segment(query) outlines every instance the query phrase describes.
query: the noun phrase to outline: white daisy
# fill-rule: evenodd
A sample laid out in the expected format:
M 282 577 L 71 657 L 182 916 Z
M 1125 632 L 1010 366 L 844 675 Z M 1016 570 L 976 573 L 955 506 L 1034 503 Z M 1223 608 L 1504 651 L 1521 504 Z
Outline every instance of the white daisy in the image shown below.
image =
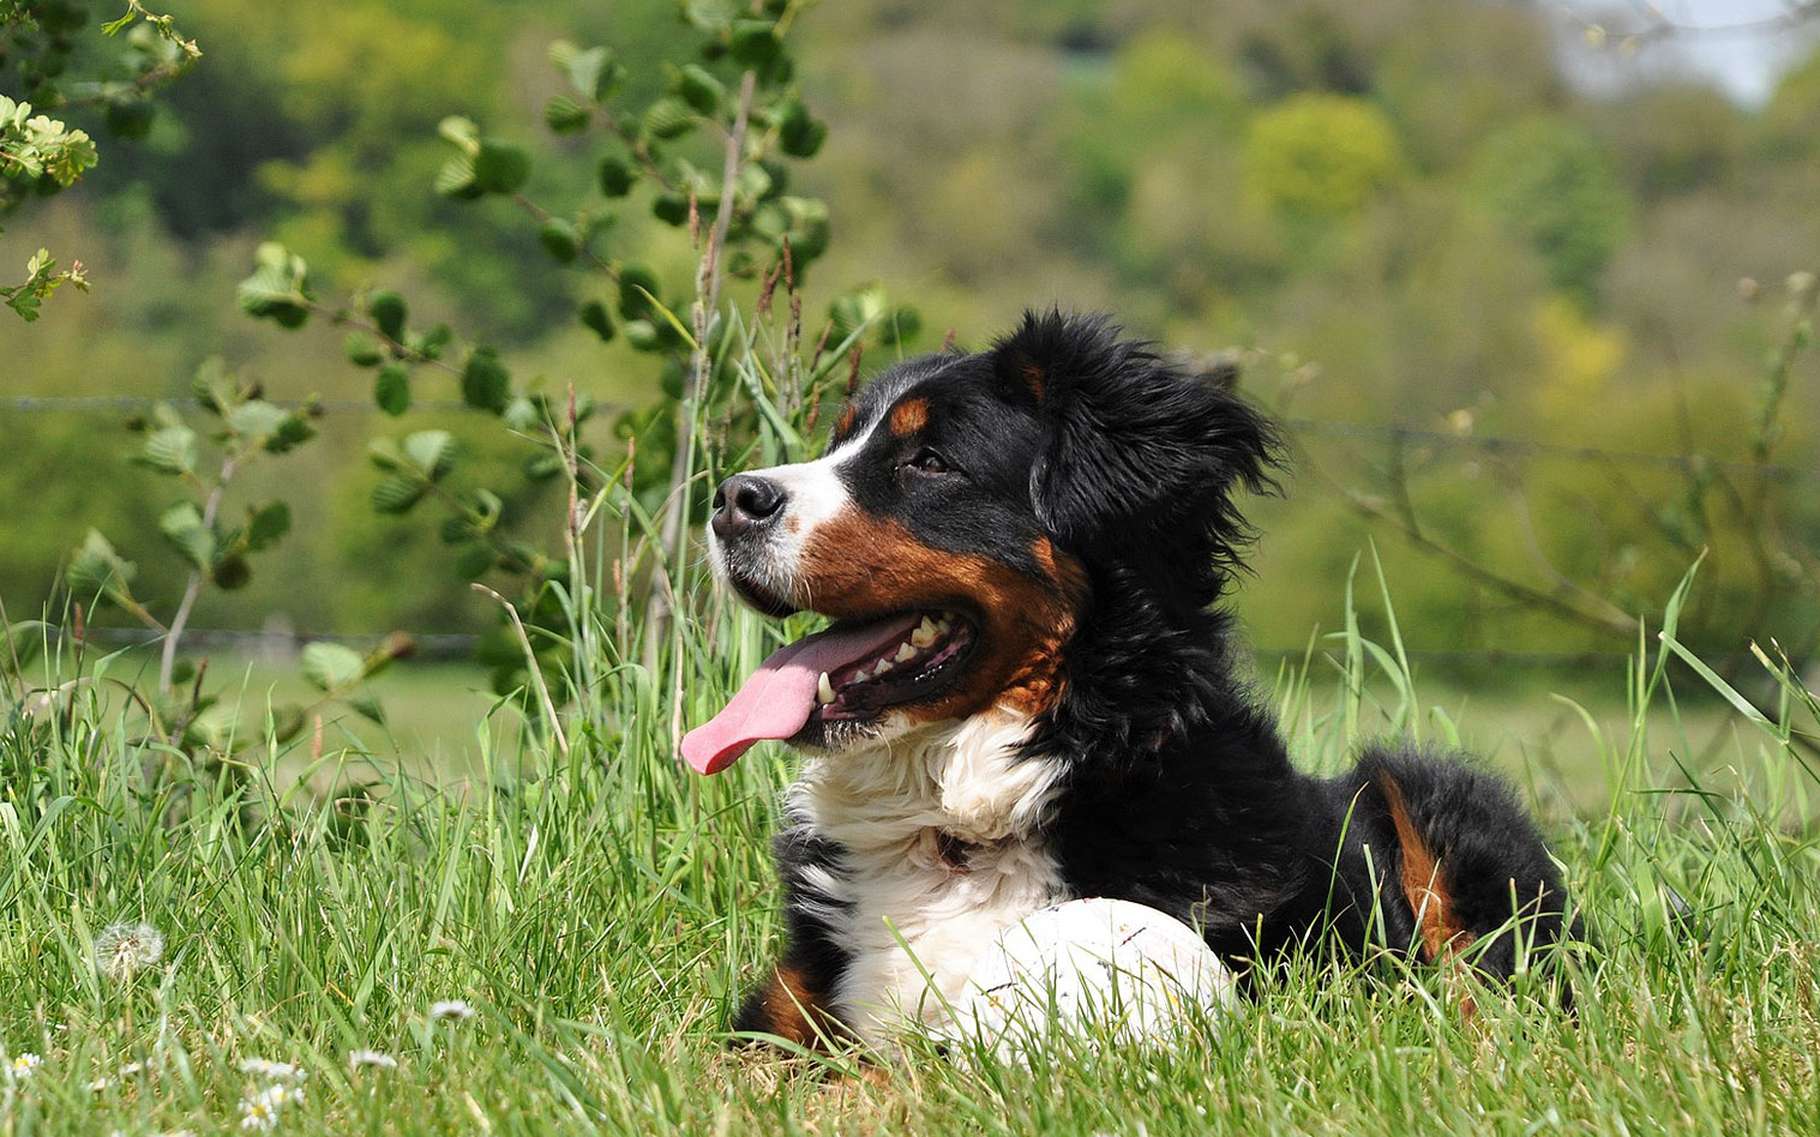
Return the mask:
M 251 1098 L 243 1099 L 240 1104 L 241 1119 L 240 1128 L 246 1131 L 270 1131 L 276 1127 L 282 1103 L 274 1103 L 262 1094 Z
M 399 1063 L 395 1057 L 379 1051 L 368 1049 L 355 1049 L 348 1054 L 349 1068 L 356 1071 L 365 1068 L 373 1068 L 387 1070 L 397 1070 Z
M 473 1007 L 464 1000 L 457 999 L 435 1002 L 429 1009 L 429 1018 L 433 1021 L 445 1020 L 464 1021 L 473 1017 L 476 1013 Z
M 242 1073 L 277 1081 L 291 1081 L 300 1082 L 308 1079 L 307 1071 L 292 1063 L 279 1062 L 255 1057 L 242 1060 L 238 1067 Z
M 12 1059 L 7 1066 L 7 1073 L 10 1081 L 19 1082 L 31 1078 L 42 1063 L 41 1058 L 37 1053 L 23 1053 Z
M 90 1082 L 86 1088 L 92 1093 L 100 1093 L 117 1081 L 122 1081 L 137 1075 L 143 1071 L 145 1063 L 138 1061 L 124 1064 L 113 1077 L 101 1077 Z
M 127 980 L 139 972 L 156 964 L 162 957 L 165 942 L 162 934 L 150 924 L 121 922 L 108 926 L 94 940 L 94 960 L 97 971 L 108 979 L 118 982 Z

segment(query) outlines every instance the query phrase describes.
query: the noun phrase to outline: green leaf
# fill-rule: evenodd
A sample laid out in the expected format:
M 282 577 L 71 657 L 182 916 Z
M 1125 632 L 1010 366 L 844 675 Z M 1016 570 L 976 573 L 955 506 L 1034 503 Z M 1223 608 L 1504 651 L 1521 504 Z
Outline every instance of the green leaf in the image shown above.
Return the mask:
M 607 47 L 597 46 L 583 50 L 566 40 L 557 40 L 549 46 L 549 57 L 554 65 L 565 74 L 574 90 L 588 100 L 597 102 L 606 98 L 622 83 L 625 76 L 625 68 L 614 60 L 612 52 Z
M 370 692 L 364 690 L 346 696 L 342 699 L 349 707 L 368 720 L 380 726 L 386 726 L 386 717 L 382 706 L 377 697 Z
M 231 409 L 224 417 L 228 428 L 237 435 L 249 441 L 259 441 L 279 434 L 285 427 L 288 420 L 294 417 L 291 412 L 263 400 L 247 400 Z
M 239 283 L 236 290 L 237 301 L 244 312 L 256 318 L 268 318 L 287 328 L 300 327 L 310 317 L 307 263 L 277 242 L 265 242 L 255 251 L 255 269 L 252 275 Z
M 447 474 L 453 466 L 455 457 L 455 443 L 452 435 L 446 430 L 426 430 L 413 433 L 405 438 L 403 446 L 404 455 L 426 479 L 434 481 Z
M 163 473 L 178 475 L 194 472 L 198 456 L 195 432 L 185 425 L 165 426 L 153 432 L 145 440 L 138 460 L 144 465 Z
M 211 357 L 199 365 L 191 381 L 191 389 L 195 398 L 207 408 L 219 414 L 224 414 L 242 399 L 243 393 L 233 376 L 229 374 L 221 357 Z
M 192 502 L 182 502 L 166 510 L 159 518 L 159 529 L 172 546 L 194 567 L 206 571 L 211 568 L 215 559 L 217 542 L 213 531 L 205 525 L 197 507 Z
M 382 290 L 371 294 L 368 299 L 367 312 L 384 335 L 395 341 L 403 341 L 408 310 L 404 298 L 396 291 Z
M 598 168 L 598 184 L 603 195 L 612 198 L 622 197 L 628 194 L 636 181 L 636 173 L 632 165 L 623 158 L 610 154 L 601 159 Z
M 447 116 L 438 123 L 438 134 L 445 140 L 470 154 L 479 146 L 479 128 L 472 120 L 463 116 Z
M 401 474 L 393 474 L 381 479 L 373 488 L 370 499 L 371 506 L 377 513 L 394 515 L 406 513 L 416 505 L 428 491 L 427 483 Z
M 439 323 L 428 330 L 420 333 L 414 333 L 407 337 L 406 343 L 410 350 L 429 360 L 439 359 L 443 351 L 453 339 L 453 334 L 448 325 Z
M 41 620 L 25 620 L 8 626 L 0 625 L 0 674 L 20 675 L 40 654 L 50 633 L 50 624 Z
M 711 115 L 717 112 L 725 100 L 726 90 L 720 80 L 699 65 L 691 63 L 681 67 L 672 85 L 673 90 L 689 106 L 702 115 Z
M 483 193 L 510 194 L 521 188 L 529 178 L 531 167 L 531 156 L 524 148 L 496 139 L 482 139 L 473 161 L 473 182 Z
M 392 438 L 380 436 L 369 440 L 367 447 L 367 455 L 371 463 L 377 468 L 383 471 L 396 471 L 405 465 L 405 459 L 396 441 Z
M 374 399 L 377 406 L 388 415 L 399 416 L 407 411 L 411 402 L 411 390 L 408 370 L 402 364 L 392 363 L 380 369 L 375 378 Z
M 434 192 L 442 196 L 460 199 L 471 199 L 479 197 L 484 192 L 477 183 L 474 158 L 466 153 L 449 157 L 438 171 L 433 183 Z
M 678 97 L 665 96 L 656 100 L 647 108 L 643 120 L 644 131 L 649 137 L 662 140 L 678 138 L 692 130 L 698 122 L 698 117 L 693 109 Z
M 581 323 L 593 331 L 603 343 L 614 339 L 615 329 L 606 304 L 598 299 L 592 299 L 581 305 L 578 313 Z
M 268 453 L 279 454 L 285 453 L 315 436 L 315 429 L 304 415 L 296 412 L 287 412 L 272 431 L 265 437 L 264 448 Z
M 247 547 L 252 551 L 261 551 L 270 547 L 290 531 L 292 521 L 290 509 L 284 501 L 275 501 L 256 508 L 249 509 L 245 532 Z
M 289 741 L 302 732 L 306 722 L 303 709 L 295 704 L 285 704 L 271 709 L 271 728 L 274 741 L 281 744 Z
M 800 102 L 792 102 L 783 110 L 778 123 L 778 144 L 782 152 L 793 157 L 811 158 L 819 151 L 828 133 L 826 124 L 814 119 Z
M 888 297 L 882 285 L 872 284 L 851 291 L 836 298 L 830 305 L 829 314 L 833 327 L 833 337 L 838 340 L 845 339 L 864 328 L 871 328 L 885 317 L 889 309 Z
M 251 575 L 250 566 L 244 557 L 238 553 L 223 557 L 213 565 L 210 574 L 210 578 L 216 586 L 224 590 L 231 591 L 244 587 L 250 580 Z
M 379 365 L 384 358 L 384 353 L 379 343 L 372 336 L 360 331 L 351 331 L 344 339 L 344 352 L 351 363 L 360 367 L 370 367 Z
M 657 196 L 653 201 L 652 212 L 655 217 L 669 225 L 676 226 L 682 225 L 687 221 L 689 209 L 688 198 L 680 193 L 666 192 Z
M 569 96 L 558 94 L 547 100 L 544 109 L 545 124 L 555 133 L 574 133 L 584 130 L 589 124 L 592 115 L 588 108 Z
M 633 319 L 625 321 L 622 327 L 627 343 L 636 350 L 642 352 L 650 352 L 660 350 L 663 345 L 662 336 L 657 327 L 650 319 Z
M 359 653 L 344 645 L 318 640 L 306 646 L 301 653 L 300 668 L 305 679 L 319 690 L 329 692 L 350 686 L 360 680 L 364 673 L 364 661 Z
M 458 575 L 464 579 L 476 580 L 492 569 L 497 561 L 497 555 L 489 545 L 477 542 L 463 548 L 456 558 L 454 567 Z
M 467 405 L 497 414 L 504 410 L 510 395 L 510 374 L 493 349 L 482 347 L 471 352 L 462 373 L 461 382 L 462 396 Z
M 130 583 L 136 574 L 136 566 L 120 557 L 111 544 L 99 531 L 90 529 L 84 542 L 74 553 L 66 573 L 66 581 L 75 598 L 83 602 L 98 598 L 107 600 L 125 607 L 138 607 L 131 597 Z
M 879 342 L 885 346 L 893 346 L 910 341 L 920 332 L 922 324 L 920 314 L 914 307 L 903 305 L 895 306 L 879 323 L 878 329 Z
M 572 263 L 579 254 L 581 241 L 580 236 L 574 224 L 566 219 L 552 217 L 543 223 L 538 234 L 539 240 L 547 253 L 560 263 Z
M 629 264 L 621 267 L 618 284 L 619 296 L 618 306 L 620 315 L 627 320 L 650 319 L 655 313 L 650 297 L 660 295 L 658 279 L 652 270 L 640 264 Z
M 757 66 L 769 63 L 779 55 L 782 45 L 776 34 L 773 21 L 747 18 L 733 20 L 728 46 L 730 54 L 739 62 L 752 66 Z

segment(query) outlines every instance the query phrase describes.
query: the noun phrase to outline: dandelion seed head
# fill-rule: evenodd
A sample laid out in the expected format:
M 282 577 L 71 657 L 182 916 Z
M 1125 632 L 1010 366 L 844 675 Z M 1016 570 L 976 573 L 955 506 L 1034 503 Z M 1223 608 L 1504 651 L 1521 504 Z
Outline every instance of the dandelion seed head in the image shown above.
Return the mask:
M 10 1080 L 17 1082 L 26 1080 L 32 1077 L 42 1063 L 42 1059 L 38 1054 L 27 1052 L 12 1058 L 7 1065 L 7 1073 Z
M 94 943 L 95 965 L 98 972 L 110 980 L 121 982 L 154 965 L 162 958 L 165 937 L 151 924 L 121 922 L 109 926 L 96 936 Z
M 367 1068 L 394 1070 L 398 1068 L 398 1062 L 395 1057 L 379 1051 L 368 1049 L 355 1049 L 348 1054 L 349 1068 L 356 1070 Z
M 434 1021 L 443 1020 L 464 1021 L 473 1017 L 476 1013 L 473 1007 L 465 1000 L 456 999 L 436 1002 L 429 1008 L 429 1018 Z

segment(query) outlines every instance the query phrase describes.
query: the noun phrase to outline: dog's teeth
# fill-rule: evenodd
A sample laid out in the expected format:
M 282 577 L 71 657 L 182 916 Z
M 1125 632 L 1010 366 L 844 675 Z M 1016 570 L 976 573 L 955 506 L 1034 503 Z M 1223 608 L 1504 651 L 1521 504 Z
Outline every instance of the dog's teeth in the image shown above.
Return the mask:
M 873 673 L 874 677 L 881 676 L 892 670 L 894 665 L 891 660 L 885 659 L 880 659 Z
M 817 688 L 817 697 L 819 702 L 824 705 L 831 704 L 836 698 L 828 673 L 822 672 L 819 676 Z
M 906 662 L 915 657 L 916 653 L 916 649 L 908 642 L 901 644 L 892 662 L 899 663 Z
M 916 648 L 925 648 L 934 643 L 938 633 L 935 625 L 926 615 L 916 629 L 911 633 L 910 641 Z

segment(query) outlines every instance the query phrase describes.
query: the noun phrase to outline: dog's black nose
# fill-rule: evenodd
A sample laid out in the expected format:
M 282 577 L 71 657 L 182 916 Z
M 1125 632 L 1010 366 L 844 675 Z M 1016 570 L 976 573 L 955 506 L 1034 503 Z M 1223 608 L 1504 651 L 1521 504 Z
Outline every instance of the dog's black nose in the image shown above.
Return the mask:
M 716 535 L 724 539 L 738 537 L 779 514 L 786 502 L 787 496 L 781 487 L 769 479 L 743 474 L 732 476 L 722 483 L 715 494 L 712 527 Z

